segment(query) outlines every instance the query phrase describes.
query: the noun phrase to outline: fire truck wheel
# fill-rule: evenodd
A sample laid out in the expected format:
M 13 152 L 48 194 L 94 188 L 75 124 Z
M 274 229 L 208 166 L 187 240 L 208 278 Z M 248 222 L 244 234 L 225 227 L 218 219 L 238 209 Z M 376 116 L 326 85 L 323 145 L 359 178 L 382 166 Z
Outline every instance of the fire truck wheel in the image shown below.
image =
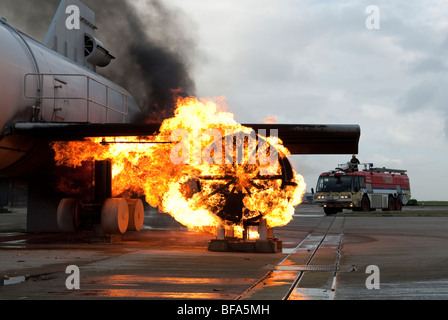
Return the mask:
M 388 201 L 388 207 L 384 209 L 382 210 L 384 211 L 391 211 L 395 210 L 395 203 L 394 198 L 390 195 L 389 194 Z
M 395 210 L 398 211 L 402 211 L 402 203 L 400 199 L 398 198 L 396 198 L 395 201 Z
M 367 196 L 364 196 L 361 202 L 361 210 L 364 212 L 369 212 L 370 210 L 370 202 Z
M 332 215 L 337 214 L 339 210 L 337 209 L 339 208 L 328 207 L 324 207 L 324 211 L 326 215 Z

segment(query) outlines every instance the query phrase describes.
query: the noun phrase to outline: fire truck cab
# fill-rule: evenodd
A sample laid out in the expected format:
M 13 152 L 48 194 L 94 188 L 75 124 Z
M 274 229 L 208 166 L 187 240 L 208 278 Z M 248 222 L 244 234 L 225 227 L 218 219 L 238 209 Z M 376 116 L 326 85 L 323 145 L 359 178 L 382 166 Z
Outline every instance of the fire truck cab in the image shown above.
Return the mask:
M 344 208 L 356 211 L 362 211 L 366 212 L 381 209 L 384 211 L 401 211 L 411 197 L 410 182 L 407 174 L 407 170 L 402 170 L 383 168 L 376 168 L 370 163 L 355 165 L 348 163 L 343 165 L 339 165 L 335 170 L 321 174 L 317 183 L 316 192 L 313 197 L 314 203 L 324 208 L 324 212 L 328 215 L 335 214 L 342 211 Z M 362 165 L 365 169 L 359 170 Z

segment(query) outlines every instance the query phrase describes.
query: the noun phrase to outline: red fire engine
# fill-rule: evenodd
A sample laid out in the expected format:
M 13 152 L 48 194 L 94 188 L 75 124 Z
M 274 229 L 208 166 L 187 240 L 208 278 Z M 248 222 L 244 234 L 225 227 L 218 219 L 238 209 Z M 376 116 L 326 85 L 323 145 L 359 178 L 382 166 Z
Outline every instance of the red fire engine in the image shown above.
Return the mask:
M 407 174 L 407 170 L 402 170 L 383 168 L 375 168 L 372 163 L 358 165 L 348 164 L 338 166 L 335 170 L 321 174 L 318 181 L 316 191 L 313 198 L 315 203 L 324 208 L 325 213 L 329 215 L 342 212 L 343 208 L 366 212 L 381 209 L 384 211 L 401 211 L 411 197 L 410 182 Z M 363 171 L 357 168 L 364 166 Z

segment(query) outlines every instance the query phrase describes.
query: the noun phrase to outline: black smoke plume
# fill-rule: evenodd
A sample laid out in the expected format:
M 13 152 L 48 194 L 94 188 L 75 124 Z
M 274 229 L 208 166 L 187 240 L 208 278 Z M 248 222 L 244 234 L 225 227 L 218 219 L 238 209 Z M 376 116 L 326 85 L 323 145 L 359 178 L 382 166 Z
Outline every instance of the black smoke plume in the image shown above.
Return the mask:
M 134 122 L 159 122 L 173 115 L 176 96 L 195 96 L 195 84 L 190 75 L 190 58 L 194 54 L 195 46 L 193 39 L 187 35 L 191 29 L 191 24 L 181 12 L 168 8 L 159 0 L 149 0 L 144 3 L 142 9 L 138 14 L 130 2 L 123 0 L 84 0 L 83 2 L 96 13 L 96 23 L 99 28 L 96 37 L 102 41 L 110 52 L 117 58 L 106 68 L 96 70 L 101 74 L 122 86 L 132 94 L 141 107 L 141 112 Z M 59 4 L 60 0 L 0 0 L 0 16 L 4 16 L 8 21 L 23 31 L 38 39 L 43 39 Z
M 189 74 L 189 63 L 188 56 L 194 52 L 194 42 L 186 36 L 185 29 L 186 22 L 182 23 L 182 15 L 178 12 L 169 9 L 158 0 L 152 0 L 145 3 L 145 15 L 140 18 L 136 13 L 134 8 L 124 1 L 114 0 L 91 0 L 86 3 L 97 13 L 97 19 L 100 29 L 99 36 L 104 37 L 103 41 L 112 47 L 111 52 L 116 51 L 118 69 L 116 66 L 104 69 L 105 75 L 112 79 L 116 79 L 123 87 L 127 88 L 140 103 L 142 112 L 137 121 L 160 121 L 173 115 L 176 95 L 190 96 L 195 94 L 195 85 Z

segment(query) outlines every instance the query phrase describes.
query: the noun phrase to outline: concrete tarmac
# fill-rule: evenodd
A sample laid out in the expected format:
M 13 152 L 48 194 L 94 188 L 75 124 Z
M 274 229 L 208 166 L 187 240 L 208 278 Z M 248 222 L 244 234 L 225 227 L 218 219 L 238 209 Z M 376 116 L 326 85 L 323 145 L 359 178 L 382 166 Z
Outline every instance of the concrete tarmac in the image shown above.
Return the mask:
M 190 232 L 167 216 L 153 211 L 146 212 L 144 231 L 127 234 L 122 242 L 108 243 L 93 238 L 76 241 L 68 234 L 24 234 L 25 210 L 0 215 L 0 300 L 28 299 L 37 300 L 136 299 L 186 299 L 255 300 L 308 299 L 312 300 L 431 299 L 448 299 L 448 215 L 426 206 L 424 213 L 407 211 L 397 214 L 374 212 L 367 214 L 345 212 L 334 216 L 325 216 L 322 209 L 311 205 L 301 205 L 297 209 L 293 220 L 288 226 L 274 230 L 275 236 L 283 241 L 283 251 L 277 254 L 214 252 L 207 251 L 207 242 L 214 237 L 209 234 Z M 79 268 L 79 289 L 73 288 L 73 273 L 66 272 L 69 265 Z

